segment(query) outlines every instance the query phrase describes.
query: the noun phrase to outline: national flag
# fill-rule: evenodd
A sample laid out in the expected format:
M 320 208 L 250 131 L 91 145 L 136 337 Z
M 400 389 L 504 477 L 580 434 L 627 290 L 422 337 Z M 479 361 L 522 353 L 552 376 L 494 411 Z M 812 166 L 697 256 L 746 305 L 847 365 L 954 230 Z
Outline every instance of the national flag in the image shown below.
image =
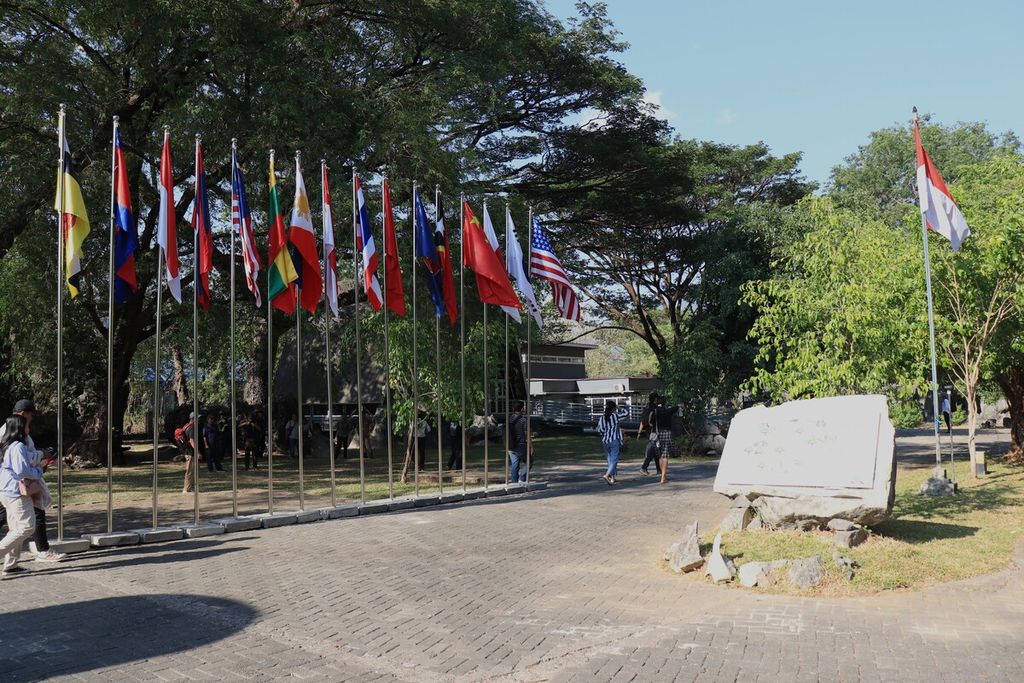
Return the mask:
M 114 240 L 115 300 L 119 303 L 125 303 L 130 293 L 137 292 L 138 288 L 135 265 L 135 253 L 138 247 L 137 225 L 132 210 L 130 191 L 125 158 L 120 136 L 119 129 L 114 127 L 114 217 L 113 224 L 115 229 Z
M 270 220 L 268 258 L 268 297 L 274 307 L 286 314 L 295 313 L 296 301 L 294 289 L 298 275 L 290 252 L 287 246 L 287 234 L 278 192 L 273 154 L 271 154 L 269 164 L 269 201 L 268 216 Z
M 388 180 L 384 178 L 383 185 L 384 233 L 385 242 L 384 249 L 384 263 L 386 287 L 385 300 L 387 308 L 399 316 L 404 316 L 405 312 L 404 292 L 400 264 L 390 191 L 390 185 Z
M 434 235 L 435 246 L 440 259 L 442 293 L 450 324 L 454 326 L 458 318 L 458 309 L 451 257 L 450 245 L 444 222 L 444 213 L 443 206 L 439 200 L 436 209 L 436 227 Z
M 300 167 L 296 162 L 296 188 L 289 232 L 289 241 L 294 249 L 293 254 L 298 256 L 295 265 L 298 276 L 296 283 L 299 289 L 301 303 L 310 313 L 314 313 L 321 297 L 323 285 L 310 207 Z
M 958 251 L 962 243 L 970 234 L 970 229 L 964 217 L 952 197 L 939 172 L 923 147 L 919 130 L 918 122 L 915 116 L 914 129 L 917 166 L 917 181 L 920 210 L 929 228 L 951 241 L 953 252 Z
M 206 189 L 206 177 L 201 144 L 197 139 L 195 157 L 195 194 L 191 222 L 196 237 L 196 252 L 194 259 L 196 296 L 199 306 L 205 311 L 209 310 L 211 295 L 209 287 L 209 275 L 212 271 L 213 244 Z
M 531 252 L 530 257 L 531 275 L 551 282 L 552 293 L 556 307 L 564 318 L 576 321 L 581 321 L 581 312 L 577 295 L 560 261 L 554 252 L 546 233 L 539 221 L 534 218 L 531 240 Z
M 233 228 L 239 235 L 242 248 L 243 263 L 247 288 L 254 297 L 257 309 L 262 305 L 259 283 L 259 273 L 261 266 L 252 226 L 252 220 L 244 188 L 244 176 L 237 159 L 237 151 L 232 149 L 232 160 L 234 168 L 234 176 L 232 180 L 232 220 Z
M 497 237 L 485 202 L 483 208 L 483 230 L 490 245 L 496 256 L 498 261 L 503 263 L 504 261 Z M 511 317 L 518 323 L 521 323 L 521 318 L 517 309 L 521 309 L 521 303 L 518 307 L 502 306 L 503 311 Z
M 358 223 L 356 235 L 357 247 L 361 254 L 364 288 L 364 292 L 369 302 L 374 310 L 380 310 L 383 304 L 383 299 L 378 279 L 376 274 L 379 263 L 379 259 L 372 233 L 368 209 L 358 176 L 353 173 L 353 179 L 358 210 Z
M 84 241 L 90 231 L 90 225 L 83 197 L 75 173 L 70 151 L 62 129 L 59 143 L 63 149 L 63 167 L 58 169 L 57 184 L 57 195 L 55 201 L 64 241 L 65 279 L 71 298 L 78 295 Z
M 482 302 L 503 306 L 521 308 L 521 304 L 513 289 L 501 262 L 485 235 L 478 218 L 474 215 L 468 202 L 464 201 L 462 209 L 463 243 L 463 263 L 474 271 L 479 296 Z
M 414 194 L 415 220 L 415 256 L 422 260 L 427 277 L 428 290 L 438 318 L 445 316 L 446 306 L 442 291 L 441 268 L 441 258 L 437 251 L 433 232 L 430 228 L 425 209 L 418 191 Z
M 180 265 L 177 247 L 176 230 L 176 215 L 174 201 L 173 174 L 171 151 L 169 143 L 169 132 L 165 130 L 163 146 L 161 156 L 158 188 L 159 198 L 158 221 L 158 243 L 163 255 L 166 277 L 169 291 L 176 301 L 181 303 Z
M 329 187 L 328 170 L 326 164 L 322 164 L 322 214 L 325 294 L 328 305 L 334 317 L 339 318 L 338 301 L 337 261 L 334 236 L 332 200 Z
M 525 301 L 530 312 L 536 321 L 539 329 L 543 327 L 542 317 L 535 293 L 524 264 L 523 253 L 510 212 L 506 209 L 506 263 L 507 269 L 519 290 L 521 297 Z

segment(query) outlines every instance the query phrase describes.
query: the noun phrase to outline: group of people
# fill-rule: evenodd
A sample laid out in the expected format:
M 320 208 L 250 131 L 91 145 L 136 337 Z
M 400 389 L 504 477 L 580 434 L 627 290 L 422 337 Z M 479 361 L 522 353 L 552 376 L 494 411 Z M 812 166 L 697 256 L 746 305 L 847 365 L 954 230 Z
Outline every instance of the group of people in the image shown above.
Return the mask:
M 32 400 L 22 399 L 15 404 L 13 413 L 0 428 L 0 451 L 3 459 L 0 465 L 0 502 L 3 508 L 0 526 L 7 524 L 8 532 L 0 541 L 0 557 L 3 563 L 2 578 L 11 578 L 29 570 L 19 563 L 24 542 L 31 538 L 30 548 L 38 562 L 61 562 L 66 556 L 51 550 L 47 536 L 46 510 L 52 505 L 52 499 L 44 479 L 44 472 L 57 460 L 52 452 L 37 449 L 30 433 L 30 425 L 37 412 Z
M 639 442 L 646 436 L 645 458 L 640 469 L 643 474 L 650 474 L 650 466 L 653 462 L 663 484 L 667 481 L 667 467 L 668 459 L 672 454 L 673 445 L 671 427 L 672 418 L 678 409 L 678 406 L 667 407 L 665 397 L 653 391 L 642 414 L 636 437 Z M 620 424 L 621 416 L 615 401 L 608 400 L 597 426 L 601 438 L 607 461 L 607 470 L 601 477 L 610 487 L 616 483 L 619 457 L 622 445 L 626 441 L 626 436 Z
M 224 471 L 223 457 L 230 452 L 232 441 L 230 422 L 223 419 L 218 420 L 212 413 L 198 419 L 193 411 L 184 425 L 175 430 L 175 441 L 185 458 L 186 464 L 183 493 L 189 493 L 194 490 L 195 482 L 196 452 L 205 461 L 210 472 Z M 239 442 L 244 453 L 244 467 L 246 471 L 257 468 L 257 462 L 265 451 L 265 438 L 260 415 L 254 414 L 243 417 L 238 426 Z

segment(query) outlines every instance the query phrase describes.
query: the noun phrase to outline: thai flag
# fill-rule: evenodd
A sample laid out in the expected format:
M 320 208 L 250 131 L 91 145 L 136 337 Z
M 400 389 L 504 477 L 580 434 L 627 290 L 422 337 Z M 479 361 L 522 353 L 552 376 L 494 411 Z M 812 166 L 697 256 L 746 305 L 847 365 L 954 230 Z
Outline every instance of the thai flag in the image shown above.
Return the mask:
M 191 220 L 191 224 L 195 232 L 197 252 L 194 257 L 196 295 L 199 306 L 205 311 L 209 310 L 211 299 L 209 284 L 209 275 L 212 271 L 212 260 L 213 250 L 212 235 L 206 189 L 206 178 L 201 144 L 197 140 L 195 158 L 195 195 Z
M 234 177 L 232 181 L 232 218 L 233 228 L 239 235 L 242 247 L 243 262 L 247 288 L 254 297 L 257 309 L 261 307 L 261 297 L 259 283 L 259 273 L 261 265 L 255 241 L 251 216 L 244 188 L 244 176 L 237 159 L 237 151 L 232 149 L 232 158 L 234 169 Z
M 135 253 L 138 247 L 137 225 L 132 210 L 130 192 L 124 153 L 121 143 L 119 130 L 115 128 L 114 137 L 114 226 L 115 301 L 120 304 L 125 302 L 130 294 L 138 291 L 138 287 L 135 266 Z
M 358 176 L 354 174 L 353 179 L 358 208 L 357 247 L 361 251 L 364 282 L 364 291 L 367 298 L 374 310 L 380 310 L 383 302 L 380 285 L 376 274 L 379 260 L 372 234 L 368 209 Z

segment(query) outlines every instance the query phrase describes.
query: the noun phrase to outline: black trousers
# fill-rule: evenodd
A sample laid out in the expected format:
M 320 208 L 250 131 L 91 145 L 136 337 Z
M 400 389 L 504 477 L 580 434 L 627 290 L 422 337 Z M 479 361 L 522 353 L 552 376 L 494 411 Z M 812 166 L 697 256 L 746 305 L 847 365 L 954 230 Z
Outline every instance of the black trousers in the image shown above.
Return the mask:
M 461 468 L 461 456 L 462 452 L 461 443 L 461 438 L 452 437 L 450 448 L 450 455 L 447 466 L 447 469 L 451 470 Z
M 642 470 L 647 470 L 652 461 L 655 464 L 656 470 L 660 475 L 661 470 L 660 465 L 660 452 L 657 441 L 648 441 L 645 451 L 645 458 L 642 465 Z
M 32 539 L 35 543 L 38 552 L 47 552 L 50 548 L 47 537 L 47 531 L 46 514 L 44 510 L 39 508 L 35 508 L 35 530 Z M 0 528 L 6 526 L 6 508 L 0 505 Z

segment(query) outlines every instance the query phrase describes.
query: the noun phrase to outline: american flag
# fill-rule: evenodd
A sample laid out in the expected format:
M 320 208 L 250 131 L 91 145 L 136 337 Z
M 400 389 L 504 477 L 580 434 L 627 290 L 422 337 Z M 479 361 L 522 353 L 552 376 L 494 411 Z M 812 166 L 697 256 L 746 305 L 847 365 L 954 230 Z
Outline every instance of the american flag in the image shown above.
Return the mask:
M 256 247 L 251 218 L 244 188 L 244 177 L 241 169 L 238 164 L 236 151 L 233 150 L 234 177 L 232 184 L 232 200 L 231 211 L 233 227 L 241 239 L 243 262 L 247 287 L 254 297 L 257 307 L 261 307 L 261 299 L 258 276 L 261 265 Z
M 551 283 L 553 297 L 556 306 L 562 316 L 568 320 L 581 321 L 581 311 L 577 295 L 570 282 L 567 275 L 554 251 L 540 222 L 534 218 L 531 240 L 530 265 L 532 274 Z

